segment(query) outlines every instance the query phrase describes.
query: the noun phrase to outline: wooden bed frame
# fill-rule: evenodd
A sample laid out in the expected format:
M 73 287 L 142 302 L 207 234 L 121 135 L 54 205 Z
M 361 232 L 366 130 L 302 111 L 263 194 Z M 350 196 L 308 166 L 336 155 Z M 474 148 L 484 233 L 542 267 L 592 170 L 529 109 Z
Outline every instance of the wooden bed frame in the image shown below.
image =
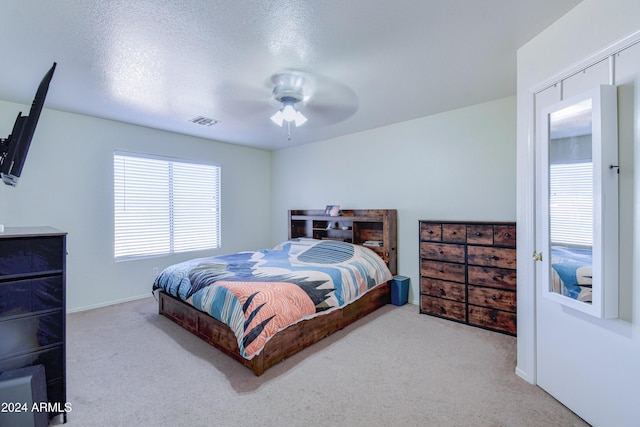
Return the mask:
M 163 315 L 251 369 L 257 377 L 262 375 L 266 369 L 282 361 L 310 345 L 341 329 L 390 302 L 390 284 L 387 282 L 371 290 L 355 301 L 346 306 L 326 314 L 294 324 L 279 332 L 270 339 L 260 353 L 253 358 L 249 360 L 240 355 L 239 348 L 234 333 L 227 325 L 162 291 L 159 294 L 159 313 Z
M 227 325 L 164 292 L 160 290 L 158 301 L 160 314 L 166 317 L 238 361 L 252 370 L 256 376 L 262 375 L 266 369 L 278 363 L 316 342 L 356 321 L 390 302 L 390 281 L 376 287 L 342 308 L 294 324 L 275 334 L 266 344 L 260 353 L 249 360 L 241 356 L 235 334 Z M 357 213 L 366 213 L 366 218 L 358 218 L 365 221 L 380 221 L 384 214 L 385 221 L 382 229 L 387 240 L 384 244 L 393 248 L 392 271 L 395 275 L 396 221 L 396 210 L 364 210 Z M 315 211 L 309 211 L 309 218 L 315 217 Z M 288 217 L 293 225 L 291 210 Z M 393 221 L 387 220 L 390 215 Z M 300 215 L 294 217 L 300 219 Z M 342 219 L 336 216 L 336 220 Z

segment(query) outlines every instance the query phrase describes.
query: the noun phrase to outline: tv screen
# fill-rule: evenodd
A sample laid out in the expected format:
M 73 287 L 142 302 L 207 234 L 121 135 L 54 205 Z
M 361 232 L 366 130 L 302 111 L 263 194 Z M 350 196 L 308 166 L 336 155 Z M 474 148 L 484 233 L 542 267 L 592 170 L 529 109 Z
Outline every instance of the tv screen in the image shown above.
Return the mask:
M 24 165 L 26 158 L 47 93 L 52 78 L 57 64 L 54 61 L 53 65 L 43 78 L 37 90 L 28 116 L 24 116 L 19 112 L 10 135 L 5 139 L 0 140 L 0 175 L 4 183 L 11 186 L 16 186 Z

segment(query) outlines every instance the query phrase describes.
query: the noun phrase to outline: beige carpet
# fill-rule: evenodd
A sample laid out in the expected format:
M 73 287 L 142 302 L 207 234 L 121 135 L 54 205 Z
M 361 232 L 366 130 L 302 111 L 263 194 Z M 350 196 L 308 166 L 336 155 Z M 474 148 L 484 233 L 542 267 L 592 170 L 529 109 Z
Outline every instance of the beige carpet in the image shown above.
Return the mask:
M 67 318 L 67 400 L 73 406 L 68 418 L 68 426 L 453 426 L 583 426 L 587 424 L 539 388 L 528 384 L 514 374 L 516 338 L 420 314 L 414 305 L 399 307 L 389 305 L 270 369 L 262 377 L 255 377 L 251 371 L 158 314 L 155 300 L 150 298 L 99 309 L 71 314 Z

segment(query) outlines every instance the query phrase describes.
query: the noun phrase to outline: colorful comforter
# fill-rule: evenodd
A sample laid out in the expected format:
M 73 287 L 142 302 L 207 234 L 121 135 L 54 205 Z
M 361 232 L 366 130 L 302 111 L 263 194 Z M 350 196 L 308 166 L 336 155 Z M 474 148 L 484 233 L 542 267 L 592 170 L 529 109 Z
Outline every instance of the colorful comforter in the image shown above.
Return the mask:
M 272 249 L 195 259 L 174 265 L 164 270 L 154 282 L 153 290 L 160 289 L 206 313 L 229 326 L 236 336 L 241 355 L 249 360 L 260 352 L 266 343 L 274 334 L 290 325 L 343 306 L 356 299 L 374 287 L 391 279 L 392 275 L 382 259 L 370 249 L 345 242 L 302 238 L 285 242 Z

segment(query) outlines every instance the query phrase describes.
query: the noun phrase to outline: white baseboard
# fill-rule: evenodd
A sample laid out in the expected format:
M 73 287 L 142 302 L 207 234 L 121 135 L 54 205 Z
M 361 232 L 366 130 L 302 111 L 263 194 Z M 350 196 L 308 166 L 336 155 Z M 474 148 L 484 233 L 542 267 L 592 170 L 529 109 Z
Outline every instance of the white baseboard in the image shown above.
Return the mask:
M 154 296 L 149 292 L 142 295 L 116 300 L 103 303 L 86 306 L 76 308 L 67 310 L 67 313 L 72 313 L 85 311 L 103 307 L 114 305 L 122 303 L 129 302 L 146 298 L 150 298 Z
M 529 378 L 529 375 L 524 371 L 518 367 L 516 367 L 515 372 L 515 374 L 524 380 L 533 385 L 535 385 L 535 381 L 531 378 Z

